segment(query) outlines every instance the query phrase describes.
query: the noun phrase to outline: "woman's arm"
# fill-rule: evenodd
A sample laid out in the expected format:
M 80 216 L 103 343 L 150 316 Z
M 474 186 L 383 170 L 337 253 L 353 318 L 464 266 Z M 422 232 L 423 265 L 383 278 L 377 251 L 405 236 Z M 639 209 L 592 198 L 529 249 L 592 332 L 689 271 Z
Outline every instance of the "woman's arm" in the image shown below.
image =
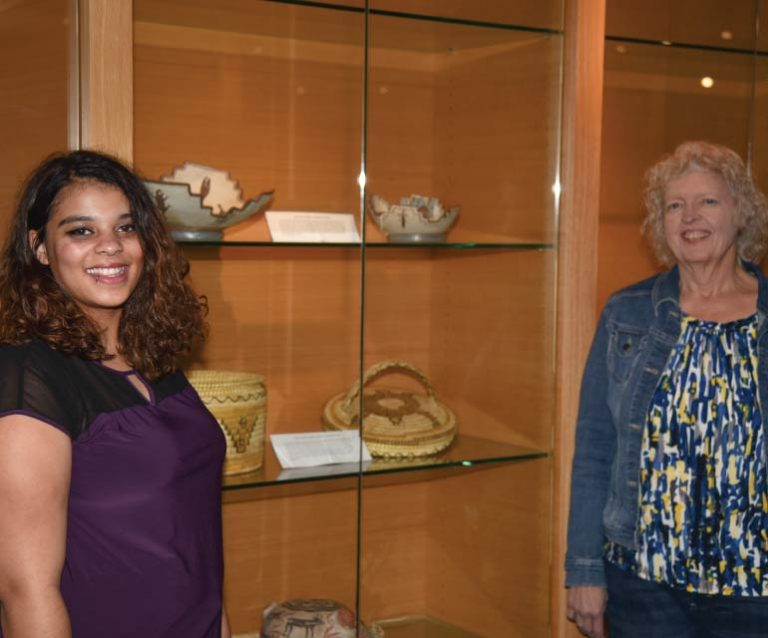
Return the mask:
M 226 611 L 225 609 L 222 610 L 221 627 L 221 638 L 231 638 L 231 632 Z
M 606 317 L 607 310 L 604 310 L 594 337 L 582 378 L 571 478 L 571 501 L 568 526 L 568 540 L 566 556 L 566 586 L 605 586 L 603 555 L 604 532 L 603 527 L 603 512 L 608 498 L 611 468 L 617 449 L 616 432 L 608 403 L 609 377 L 607 359 L 609 336 Z
M 5 638 L 34 636 L 38 638 L 70 638 L 71 632 L 68 614 L 60 593 L 59 585 L 65 554 L 68 498 L 71 468 L 71 441 L 67 434 L 39 420 L 27 416 L 13 415 L 0 418 L 0 500 L 3 510 L 0 519 L 0 599 L 3 603 L 2 626 Z

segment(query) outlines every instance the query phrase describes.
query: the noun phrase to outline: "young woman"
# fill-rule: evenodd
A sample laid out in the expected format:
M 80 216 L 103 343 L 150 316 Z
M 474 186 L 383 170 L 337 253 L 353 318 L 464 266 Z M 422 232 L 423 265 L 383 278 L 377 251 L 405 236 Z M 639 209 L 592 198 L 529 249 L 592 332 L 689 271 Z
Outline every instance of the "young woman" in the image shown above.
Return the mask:
M 36 169 L 25 185 L 0 265 L 0 503 L 0 594 L 4 638 L 20 636 L 95 638 L 229 638 L 222 602 L 222 558 L 220 480 L 226 443 L 218 426 L 178 368 L 178 361 L 203 334 L 205 306 L 184 281 L 187 269 L 140 179 L 115 159 L 98 152 L 78 151 L 51 157 Z

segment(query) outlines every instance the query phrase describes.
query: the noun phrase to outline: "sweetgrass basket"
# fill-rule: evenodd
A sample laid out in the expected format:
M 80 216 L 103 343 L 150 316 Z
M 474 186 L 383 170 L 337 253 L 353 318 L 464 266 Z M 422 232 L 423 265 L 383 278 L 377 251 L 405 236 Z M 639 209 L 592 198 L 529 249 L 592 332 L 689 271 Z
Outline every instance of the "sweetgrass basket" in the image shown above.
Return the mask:
M 189 380 L 210 412 L 214 415 L 226 437 L 227 447 L 224 469 L 224 475 L 238 474 L 258 469 L 263 463 L 267 397 L 263 375 L 253 373 L 207 370 L 194 370 L 187 375 Z
M 363 438 L 372 456 L 393 459 L 404 459 L 436 455 L 447 448 L 453 440 L 457 431 L 457 420 L 453 411 L 437 399 L 431 384 L 423 372 L 411 364 L 403 361 L 385 360 L 372 366 L 365 371 L 362 383 L 355 383 L 348 392 L 336 395 L 327 402 L 322 413 L 323 427 L 328 430 L 339 430 L 359 427 L 360 390 L 363 385 Z M 382 375 L 392 373 L 405 374 L 418 380 L 426 391 L 424 394 L 391 387 L 365 387 L 371 382 Z

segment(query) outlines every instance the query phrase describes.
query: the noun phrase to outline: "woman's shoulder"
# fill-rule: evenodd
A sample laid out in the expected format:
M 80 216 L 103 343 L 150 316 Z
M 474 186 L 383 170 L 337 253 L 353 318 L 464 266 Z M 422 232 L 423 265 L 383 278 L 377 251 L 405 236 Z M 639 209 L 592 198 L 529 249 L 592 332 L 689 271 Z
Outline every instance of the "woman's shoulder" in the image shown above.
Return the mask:
M 611 294 L 609 301 L 619 301 L 625 298 L 633 298 L 646 296 L 650 296 L 659 279 L 668 273 L 656 273 L 648 278 L 638 281 L 618 290 Z
M 41 340 L 36 338 L 32 338 L 27 342 L 11 344 L 0 344 L 0 366 L 4 367 L 13 366 L 28 368 L 37 368 L 43 371 L 55 369 L 67 365 L 68 356 L 57 351 Z
M 616 291 L 610 295 L 603 309 L 603 316 L 608 319 L 612 318 L 620 321 L 626 319 L 633 322 L 650 320 L 654 312 L 654 291 L 658 292 L 659 288 L 664 286 L 665 278 L 669 277 L 669 272 L 655 274 L 647 278 L 629 285 Z

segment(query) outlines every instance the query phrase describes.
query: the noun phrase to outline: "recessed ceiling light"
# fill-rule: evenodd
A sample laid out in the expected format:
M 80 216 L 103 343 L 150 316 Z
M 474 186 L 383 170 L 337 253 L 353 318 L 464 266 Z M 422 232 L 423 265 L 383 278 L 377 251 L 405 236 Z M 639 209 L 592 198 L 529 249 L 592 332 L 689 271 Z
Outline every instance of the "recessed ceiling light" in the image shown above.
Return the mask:
M 662 39 L 661 44 L 665 46 L 669 46 L 673 43 L 671 41 L 667 40 L 663 40 Z
M 624 45 L 617 45 L 615 49 L 617 53 L 623 54 L 626 53 L 627 49 Z
M 733 33 L 729 30 L 722 30 L 720 34 L 721 39 L 729 41 L 733 39 Z
M 702 87 L 706 88 L 710 88 L 714 85 L 714 81 L 712 77 L 706 76 L 701 78 L 700 83 Z

